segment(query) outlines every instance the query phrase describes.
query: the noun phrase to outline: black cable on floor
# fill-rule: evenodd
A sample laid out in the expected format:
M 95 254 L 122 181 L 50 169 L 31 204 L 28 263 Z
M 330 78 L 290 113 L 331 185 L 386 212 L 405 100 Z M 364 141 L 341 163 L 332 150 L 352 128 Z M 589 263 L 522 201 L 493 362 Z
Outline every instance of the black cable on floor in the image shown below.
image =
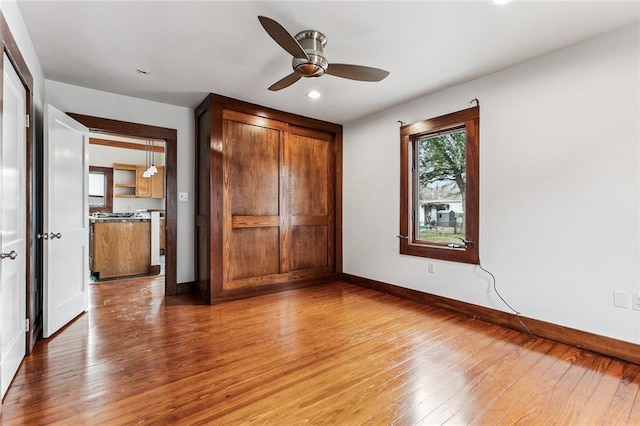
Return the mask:
M 459 238 L 457 238 L 464 243 L 465 247 L 470 246 L 474 249 L 477 255 L 478 259 L 478 267 L 487 274 L 491 276 L 493 283 L 493 287 L 494 291 L 497 295 L 508 308 L 514 313 L 517 320 L 525 331 L 532 339 L 536 339 L 536 337 L 524 323 L 520 317 L 521 313 L 512 307 L 503 297 L 500 293 L 497 288 L 496 282 L 496 278 L 493 273 L 486 269 L 482 266 L 479 251 L 476 243 L 472 241 Z

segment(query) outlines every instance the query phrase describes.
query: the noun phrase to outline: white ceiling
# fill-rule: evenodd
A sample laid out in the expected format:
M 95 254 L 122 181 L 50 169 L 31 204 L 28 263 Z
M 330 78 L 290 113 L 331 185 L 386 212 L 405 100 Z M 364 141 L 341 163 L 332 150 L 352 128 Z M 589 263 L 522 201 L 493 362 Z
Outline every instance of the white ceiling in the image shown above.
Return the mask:
M 47 79 L 180 106 L 194 107 L 211 92 L 290 112 L 338 123 L 343 123 L 452 85 L 477 78 L 640 20 L 640 1 L 515 1 L 503 6 L 494 6 L 485 1 L 333 1 L 275 1 L 74 1 L 19 1 L 19 5 Z M 366 65 L 390 70 L 390 76 L 378 83 L 356 82 L 327 75 L 316 79 L 304 79 L 280 92 L 268 92 L 270 85 L 291 72 L 290 56 L 267 35 L 256 18 L 259 14 L 278 20 L 292 35 L 304 29 L 320 30 L 329 38 L 324 52 L 330 62 Z M 304 96 L 312 89 L 318 89 L 323 96 L 316 101 Z M 148 77 L 137 73 L 137 69 L 149 71 Z

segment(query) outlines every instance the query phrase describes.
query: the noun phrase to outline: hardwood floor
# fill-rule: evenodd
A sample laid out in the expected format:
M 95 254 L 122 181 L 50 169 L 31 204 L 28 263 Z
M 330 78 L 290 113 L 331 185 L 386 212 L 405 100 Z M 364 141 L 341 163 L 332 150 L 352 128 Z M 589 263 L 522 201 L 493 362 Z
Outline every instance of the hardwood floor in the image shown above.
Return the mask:
M 522 333 L 346 283 L 337 283 L 236 301 L 214 306 L 201 305 L 188 296 L 163 298 L 163 279 L 139 279 L 92 285 L 90 310 L 54 337 L 36 344 L 33 354 L 26 358 L 5 398 L 1 424 L 272 424 L 283 425 L 303 423 L 344 425 L 365 424 L 640 424 L 640 366 L 595 354 L 540 338 L 534 340 Z

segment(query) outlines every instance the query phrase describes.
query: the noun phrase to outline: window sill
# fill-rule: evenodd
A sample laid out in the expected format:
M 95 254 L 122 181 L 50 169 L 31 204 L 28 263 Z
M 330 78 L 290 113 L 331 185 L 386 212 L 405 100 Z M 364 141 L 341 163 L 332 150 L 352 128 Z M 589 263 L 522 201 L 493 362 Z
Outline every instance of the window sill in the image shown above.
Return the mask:
M 450 247 L 411 243 L 403 239 L 400 243 L 400 254 L 457 262 L 472 264 L 478 264 L 479 262 L 477 251 L 472 246 L 463 247 Z

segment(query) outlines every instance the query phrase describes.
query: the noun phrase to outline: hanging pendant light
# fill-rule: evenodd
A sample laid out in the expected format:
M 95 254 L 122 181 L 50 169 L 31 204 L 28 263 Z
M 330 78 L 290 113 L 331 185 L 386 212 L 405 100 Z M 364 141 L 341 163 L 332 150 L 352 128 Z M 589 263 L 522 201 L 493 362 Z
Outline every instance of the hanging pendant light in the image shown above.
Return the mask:
M 149 140 L 145 140 L 145 158 L 146 156 L 145 163 L 146 169 L 143 173 L 142 176 L 145 178 L 149 178 L 153 175 L 150 171 L 149 150 Z
M 153 140 L 150 140 L 151 144 L 150 153 L 151 151 L 151 165 L 148 170 L 149 170 L 152 175 L 155 175 L 158 171 L 157 167 L 155 165 L 155 144 Z

